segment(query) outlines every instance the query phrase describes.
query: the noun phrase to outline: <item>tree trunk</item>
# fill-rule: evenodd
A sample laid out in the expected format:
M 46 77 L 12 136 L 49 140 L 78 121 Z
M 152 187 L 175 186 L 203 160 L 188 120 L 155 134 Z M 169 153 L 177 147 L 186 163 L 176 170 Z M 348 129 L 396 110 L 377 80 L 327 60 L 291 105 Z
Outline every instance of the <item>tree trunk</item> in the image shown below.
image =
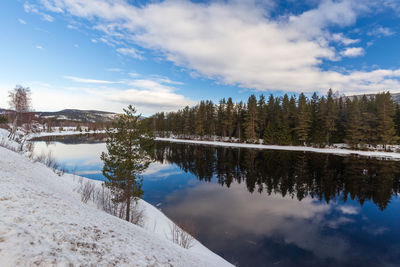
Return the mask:
M 129 197 L 127 198 L 126 213 L 126 221 L 130 221 L 130 210 L 131 198 Z

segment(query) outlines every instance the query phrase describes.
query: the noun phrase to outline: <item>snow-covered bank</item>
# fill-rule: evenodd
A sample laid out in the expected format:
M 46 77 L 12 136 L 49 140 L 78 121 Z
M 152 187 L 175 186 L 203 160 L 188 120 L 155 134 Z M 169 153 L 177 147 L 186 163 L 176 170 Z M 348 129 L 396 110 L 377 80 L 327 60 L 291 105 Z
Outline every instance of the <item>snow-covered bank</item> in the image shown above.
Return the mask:
M 44 132 L 32 133 L 28 136 L 27 140 L 29 140 L 40 137 L 55 136 L 65 136 L 76 135 L 95 134 L 103 134 L 107 132 L 104 130 L 99 130 L 95 131 L 89 130 L 91 131 L 85 131 L 81 132 L 72 130 L 64 130 L 66 131 L 62 131 Z
M 345 149 L 335 148 L 319 148 L 300 146 L 291 146 L 269 145 L 256 144 L 236 143 L 225 142 L 211 141 L 189 140 L 170 138 L 165 138 L 157 137 L 156 140 L 160 141 L 164 141 L 180 143 L 199 144 L 205 145 L 220 146 L 228 147 L 249 148 L 261 149 L 274 150 L 299 151 L 311 152 L 324 153 L 336 154 L 341 155 L 347 155 L 354 154 L 362 156 L 374 157 L 381 158 L 400 159 L 400 153 L 393 152 L 373 151 L 365 151 Z
M 108 214 L 99 209 L 91 202 L 84 204 L 77 190 L 81 178 L 70 174 L 59 176 L 42 164 L 33 162 L 25 156 L 0 147 L 0 266 L 29 266 L 33 265 L 46 266 L 50 265 L 67 266 L 71 264 L 79 266 L 172 266 L 232 266 L 195 240 L 193 248 L 185 249 L 173 243 L 169 238 L 171 221 L 157 209 L 144 201 L 139 202 L 145 209 L 145 228 L 140 227 Z

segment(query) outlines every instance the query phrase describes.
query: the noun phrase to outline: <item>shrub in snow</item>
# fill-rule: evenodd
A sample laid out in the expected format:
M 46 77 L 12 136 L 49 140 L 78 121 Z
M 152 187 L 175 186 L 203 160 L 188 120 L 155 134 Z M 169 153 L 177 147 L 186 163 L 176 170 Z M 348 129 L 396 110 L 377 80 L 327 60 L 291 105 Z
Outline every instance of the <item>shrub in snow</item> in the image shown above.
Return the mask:
M 194 227 L 187 223 L 181 223 L 178 227 L 178 225 L 174 223 L 170 225 L 170 228 L 171 240 L 182 247 L 187 249 L 191 248 L 194 244 L 194 240 L 195 240 L 192 235 L 194 234 Z

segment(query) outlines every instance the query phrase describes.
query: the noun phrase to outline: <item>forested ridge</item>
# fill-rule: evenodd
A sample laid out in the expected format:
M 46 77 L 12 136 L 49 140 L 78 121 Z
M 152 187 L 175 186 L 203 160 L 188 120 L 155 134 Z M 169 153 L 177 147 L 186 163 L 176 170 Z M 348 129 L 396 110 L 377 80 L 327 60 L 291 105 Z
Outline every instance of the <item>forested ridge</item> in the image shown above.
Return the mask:
M 400 139 L 400 107 L 393 100 L 389 92 L 380 93 L 373 96 L 354 96 L 350 97 L 333 95 L 333 90 L 329 90 L 326 96 L 318 96 L 316 92 L 308 99 L 302 92 L 298 97 L 294 95 L 290 96 L 286 94 L 282 97 L 275 97 L 271 94 L 267 100 L 262 94 L 258 98 L 252 94 L 246 102 L 233 103 L 232 98 L 223 99 L 216 104 L 209 100 L 203 101 L 193 107 L 188 106 L 176 112 L 160 112 L 145 120 L 157 135 L 163 137 L 172 135 L 184 138 L 194 138 L 209 139 L 216 136 L 224 140 L 257 143 L 262 139 L 264 144 L 289 145 L 305 145 L 324 146 L 336 143 L 345 143 L 353 147 L 361 147 L 365 145 L 376 145 L 397 144 Z

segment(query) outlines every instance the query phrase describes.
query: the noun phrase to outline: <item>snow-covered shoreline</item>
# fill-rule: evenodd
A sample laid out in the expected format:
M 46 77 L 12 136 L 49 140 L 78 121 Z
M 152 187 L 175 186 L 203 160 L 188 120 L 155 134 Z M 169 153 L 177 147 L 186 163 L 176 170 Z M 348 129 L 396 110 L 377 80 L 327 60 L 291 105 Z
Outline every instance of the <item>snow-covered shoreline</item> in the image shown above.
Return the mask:
M 188 140 L 184 139 L 168 138 L 157 137 L 156 140 L 161 141 L 165 141 L 179 143 L 197 144 L 206 145 L 227 147 L 246 148 L 272 150 L 298 151 L 307 152 L 326 153 L 330 154 L 345 155 L 349 155 L 354 154 L 362 156 L 382 158 L 387 158 L 399 160 L 400 158 L 400 153 L 393 152 L 373 151 L 369 151 L 353 150 L 342 148 L 318 148 L 302 146 L 292 146 L 270 145 L 255 144 L 239 143 L 235 143 L 215 141 Z
M 179 143 L 197 144 L 217 146 L 229 147 L 274 150 L 294 151 L 311 152 L 330 154 L 343 155 L 357 155 L 369 157 L 384 158 L 396 160 L 400 160 L 400 153 L 395 152 L 377 151 L 370 151 L 356 150 L 344 148 L 319 148 L 303 146 L 291 146 L 273 145 L 253 144 L 232 142 L 212 141 L 195 140 L 172 138 L 168 138 L 156 137 L 155 140 L 172 142 Z M 65 131 L 58 131 L 54 132 L 42 132 L 29 135 L 28 140 L 40 137 L 53 136 L 62 136 L 75 135 L 90 134 L 105 133 L 105 131 L 97 131 L 95 132 L 91 131 L 87 132 Z
M 212 252 L 195 239 L 191 248 L 185 249 L 174 243 L 168 237 L 171 232 L 172 221 L 165 216 L 162 212 L 147 202 L 140 200 L 139 204 L 144 210 L 144 226 L 140 227 L 111 215 L 98 208 L 93 202 L 83 203 L 78 192 L 79 185 L 90 179 L 70 174 L 58 175 L 49 168 L 39 162 L 35 162 L 23 155 L 0 146 L 0 215 L 0 258 L 1 266 L 29 266 L 33 265 L 46 266 L 67 266 L 71 265 L 99 266 L 108 266 L 112 265 L 127 266 L 233 266 Z M 102 182 L 92 181 L 98 186 Z
M 69 131 L 61 131 L 45 132 L 31 133 L 27 138 L 27 140 L 31 140 L 35 138 L 43 137 L 62 136 L 68 136 L 92 134 L 103 134 L 107 132 L 104 130 L 92 131 L 85 131 L 81 132 L 77 131 L 71 131 L 73 130 Z

